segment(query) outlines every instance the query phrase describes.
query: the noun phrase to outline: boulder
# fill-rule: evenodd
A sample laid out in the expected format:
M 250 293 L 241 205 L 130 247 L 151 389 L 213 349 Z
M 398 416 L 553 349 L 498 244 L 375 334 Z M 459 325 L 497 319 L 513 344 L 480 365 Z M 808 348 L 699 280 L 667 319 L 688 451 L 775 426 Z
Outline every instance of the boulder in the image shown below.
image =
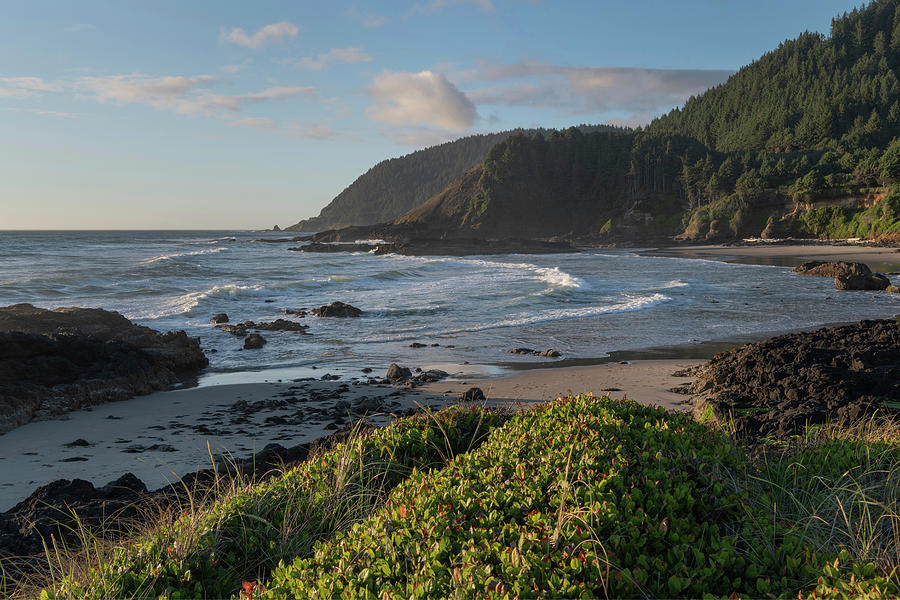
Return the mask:
M 211 318 L 210 323 L 215 324 L 221 324 L 229 322 L 229 316 L 225 313 L 218 313 Z
M 247 326 L 242 323 L 237 324 L 220 324 L 216 326 L 219 329 L 226 332 L 236 336 L 243 337 L 247 335 Z
M 472 387 L 464 392 L 459 394 L 458 397 L 459 400 L 465 402 L 483 402 L 486 400 L 485 396 L 483 392 L 480 388 L 476 387 Z
M 120 400 L 168 388 L 193 376 L 208 363 L 197 339 L 188 337 L 183 331 L 163 333 L 133 323 L 118 313 L 99 309 L 74 308 L 42 309 L 26 303 L 0 308 L 0 434 L 32 420 L 60 414 L 91 405 Z
M 354 318 L 358 317 L 362 314 L 362 310 L 348 304 L 339 301 L 335 301 L 328 305 L 321 306 L 310 311 L 313 315 L 320 317 Z
M 426 347 L 426 344 L 425 344 L 418 342 L 414 342 L 409 345 L 410 348 L 421 348 Z
M 271 322 L 262 322 L 253 324 L 252 328 L 259 330 L 276 331 L 291 331 L 304 333 L 308 328 L 308 326 L 289 320 L 279 318 Z
M 267 342 L 265 338 L 261 335 L 256 333 L 251 333 L 245 338 L 244 343 L 244 349 L 259 349 L 263 347 Z
M 866 265 L 859 263 L 853 263 L 853 266 L 843 273 L 836 275 L 834 279 L 836 289 L 841 290 L 874 290 L 872 291 L 885 290 L 890 284 L 888 278 L 880 274 L 872 273 Z
M 386 374 L 386 379 L 393 381 L 400 381 L 409 378 L 412 374 L 409 368 L 400 366 L 393 362 L 389 367 Z
M 888 287 L 884 289 L 886 292 L 891 293 L 900 293 L 900 287 L 899 287 L 895 285 L 888 285 Z
M 840 275 L 844 275 L 850 272 L 870 272 L 869 267 L 863 263 L 858 263 L 839 261 L 825 262 L 827 261 L 807 261 L 794 268 L 793 272 L 803 275 L 809 276 L 836 277 Z

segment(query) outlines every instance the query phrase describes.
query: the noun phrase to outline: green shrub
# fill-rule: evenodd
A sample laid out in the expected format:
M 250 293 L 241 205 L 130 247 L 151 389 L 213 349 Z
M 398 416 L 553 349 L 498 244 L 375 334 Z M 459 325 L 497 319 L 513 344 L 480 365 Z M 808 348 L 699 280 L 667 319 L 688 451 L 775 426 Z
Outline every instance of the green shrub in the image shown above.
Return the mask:
M 695 422 L 686 414 L 671 415 L 630 402 L 578 395 L 519 414 L 489 437 L 478 450 L 456 458 L 440 471 L 415 474 L 393 491 L 386 506 L 333 539 L 317 543 L 310 558 L 300 558 L 275 570 L 266 590 L 268 597 L 523 597 L 666 597 L 740 593 L 756 596 L 775 590 L 796 589 L 815 580 L 820 564 L 814 553 L 804 553 L 795 541 L 783 541 L 761 511 L 748 518 L 748 504 L 739 477 L 749 466 L 738 450 L 724 435 Z M 789 565 L 785 556 L 797 557 Z
M 261 579 L 281 560 L 305 555 L 316 540 L 323 539 L 372 513 L 392 488 L 412 474 L 441 466 L 456 455 L 480 444 L 489 430 L 509 417 L 496 411 L 458 408 L 402 420 L 391 426 L 357 437 L 268 481 L 242 486 L 213 502 L 211 506 L 198 507 L 147 536 L 117 548 L 113 558 L 92 569 L 82 578 L 64 577 L 42 593 L 42 598 L 91 597 L 161 597 L 168 598 L 225 597 L 237 591 L 243 581 Z

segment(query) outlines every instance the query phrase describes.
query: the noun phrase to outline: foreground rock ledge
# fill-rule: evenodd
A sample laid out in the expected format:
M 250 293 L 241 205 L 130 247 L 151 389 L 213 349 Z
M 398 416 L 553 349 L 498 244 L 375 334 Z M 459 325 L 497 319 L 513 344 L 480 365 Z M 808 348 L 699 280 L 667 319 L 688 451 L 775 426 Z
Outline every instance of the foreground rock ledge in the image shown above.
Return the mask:
M 710 408 L 721 422 L 733 422 L 738 434 L 749 438 L 764 437 L 780 438 L 801 432 L 806 425 L 853 421 L 875 413 L 900 417 L 900 325 L 897 320 L 866 320 L 855 324 L 784 335 L 716 355 L 706 364 L 696 369 L 690 391 L 695 409 L 701 415 Z
M 0 434 L 36 419 L 57 415 L 91 405 L 125 399 L 167 388 L 193 375 L 209 363 L 199 346 L 199 339 L 190 338 L 182 331 L 163 333 L 134 324 L 118 313 L 93 308 L 60 308 L 52 310 L 37 308 L 29 304 L 0 307 Z

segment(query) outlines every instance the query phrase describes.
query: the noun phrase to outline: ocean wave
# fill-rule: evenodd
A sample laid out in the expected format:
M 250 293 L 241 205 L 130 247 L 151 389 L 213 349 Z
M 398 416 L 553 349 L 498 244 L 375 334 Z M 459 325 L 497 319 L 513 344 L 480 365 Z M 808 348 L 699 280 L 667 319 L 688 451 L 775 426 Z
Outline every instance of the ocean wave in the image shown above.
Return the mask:
M 659 286 L 658 285 L 658 289 L 669 289 L 689 286 L 689 284 L 685 282 L 678 280 L 673 280 Z
M 431 262 L 436 262 L 478 266 L 490 270 L 499 268 L 513 270 L 517 270 L 536 275 L 538 280 L 543 281 L 555 287 L 566 287 L 589 290 L 590 286 L 580 278 L 563 271 L 558 267 L 542 267 L 529 263 L 511 263 L 479 259 L 448 258 L 431 259 Z
M 140 264 L 151 264 L 163 261 L 186 257 L 218 253 L 229 249 L 226 247 L 217 247 L 203 250 L 166 254 L 160 255 L 153 258 L 142 261 Z
M 648 309 L 673 299 L 663 294 L 656 293 L 649 296 L 635 297 L 630 298 L 604 306 L 593 306 L 569 309 L 554 309 L 546 310 L 535 313 L 521 313 L 506 319 L 488 323 L 477 324 L 467 327 L 432 331 L 428 331 L 426 326 L 419 326 L 400 331 L 397 335 L 385 338 L 362 340 L 367 343 L 377 343 L 393 341 L 401 341 L 419 336 L 442 336 L 477 332 L 510 327 L 517 327 L 543 323 L 586 318 L 608 314 L 632 312 Z

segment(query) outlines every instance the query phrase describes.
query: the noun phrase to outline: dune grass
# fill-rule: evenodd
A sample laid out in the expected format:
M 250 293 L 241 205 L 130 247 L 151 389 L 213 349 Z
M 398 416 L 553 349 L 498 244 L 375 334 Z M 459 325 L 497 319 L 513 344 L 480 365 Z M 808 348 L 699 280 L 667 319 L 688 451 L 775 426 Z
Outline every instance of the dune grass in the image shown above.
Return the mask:
M 159 513 L 144 522 L 155 523 L 114 544 L 86 529 L 76 536 L 76 551 L 53 542 L 48 545 L 47 567 L 40 596 L 50 598 L 164 597 L 168 598 L 227 597 L 238 592 L 245 580 L 261 580 L 279 561 L 307 554 L 315 541 L 327 538 L 366 516 L 383 503 L 390 489 L 414 472 L 440 467 L 454 456 L 480 444 L 489 429 L 509 417 L 496 411 L 457 407 L 437 413 L 428 412 L 364 434 L 354 434 L 337 447 L 261 483 L 254 483 L 232 472 L 220 472 L 206 490 L 192 490 L 178 515 Z M 36 590 L 34 582 L 18 591 L 18 596 L 33 597 Z
M 365 435 L 353 435 L 343 444 L 260 484 L 223 472 L 217 480 L 218 489 L 195 493 L 179 515 L 158 513 L 156 522 L 115 543 L 80 531 L 76 552 L 51 544 L 47 555 L 52 567 L 43 579 L 18 592 L 23 596 L 34 595 L 40 583 L 45 598 L 163 597 L 499 597 L 760 597 L 897 598 L 900 560 L 900 440 L 897 421 L 876 418 L 850 427 L 833 425 L 813 429 L 777 447 L 751 451 L 722 428 L 630 402 L 584 395 L 563 398 L 511 416 L 472 406 L 417 416 Z

